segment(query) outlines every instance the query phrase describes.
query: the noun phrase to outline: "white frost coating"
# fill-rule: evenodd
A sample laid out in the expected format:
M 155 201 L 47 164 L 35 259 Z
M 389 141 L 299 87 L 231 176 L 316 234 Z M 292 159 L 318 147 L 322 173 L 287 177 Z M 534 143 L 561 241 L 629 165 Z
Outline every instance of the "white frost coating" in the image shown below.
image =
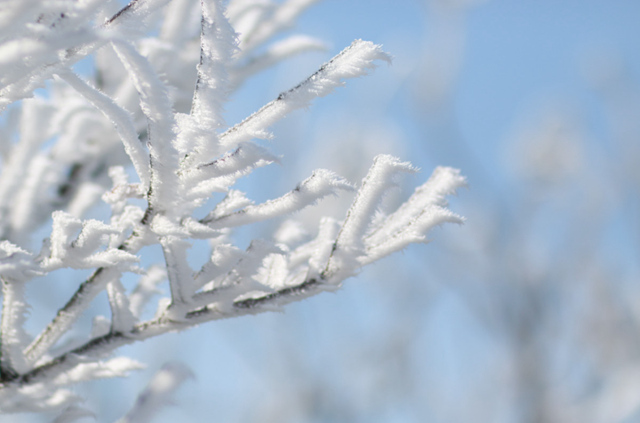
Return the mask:
M 132 371 L 146 367 L 138 361 L 124 357 L 119 357 L 105 361 L 101 361 L 90 363 L 79 363 L 70 370 L 63 374 L 53 378 L 52 385 L 58 387 L 62 387 L 87 381 L 98 379 L 121 377 L 126 377 Z
M 63 260 L 66 256 L 73 237 L 77 236 L 82 228 L 82 223 L 80 219 L 62 211 L 55 211 L 52 216 L 53 221 L 52 230 L 50 238 L 50 249 L 49 260 L 60 264 L 61 266 Z
M 265 258 L 270 255 L 283 253 L 282 249 L 269 241 L 258 239 L 254 239 L 246 251 L 246 256 L 239 260 L 230 276 L 221 282 L 223 286 L 233 282 L 245 284 L 247 289 L 257 289 L 265 287 L 258 284 L 253 284 L 253 276 L 257 274 Z
M 460 175 L 459 170 L 446 167 L 437 167 L 426 183 L 416 189 L 413 195 L 394 212 L 388 216 L 363 239 L 366 246 L 366 255 L 359 258 L 361 265 L 365 265 L 406 247 L 412 243 L 425 242 L 427 232 L 434 227 L 446 222 L 462 224 L 464 219 L 445 208 L 447 205 L 446 196 L 455 193 L 457 189 L 466 185 L 466 179 Z
M 31 64 L 20 59 L 32 56 L 37 61 L 36 65 L 40 65 L 56 59 L 57 53 L 55 47 L 52 49 L 49 43 L 41 41 L 26 39 L 19 39 L 10 41 L 0 46 L 0 76 L 0 88 L 3 88 L 21 77 L 29 69 Z
M 228 272 L 219 272 L 219 276 L 209 284 L 205 286 L 206 290 L 196 295 L 192 306 L 198 308 L 211 304 L 215 309 L 223 313 L 233 312 L 234 301 L 248 293 L 253 292 L 270 293 L 272 289 L 260 282 L 259 272 L 265 259 L 272 254 L 283 254 L 282 250 L 271 242 L 254 238 L 247 250 L 238 255 L 239 257 Z M 231 253 L 225 261 L 233 257 L 234 250 L 227 250 Z
M 387 239 L 383 240 L 379 244 L 367 245 L 366 256 L 362 256 L 358 258 L 359 262 L 363 266 L 378 260 L 386 256 L 402 249 L 413 243 L 417 243 L 426 242 L 426 233 L 434 227 L 447 222 L 460 224 L 464 222 L 464 219 L 448 210 L 438 206 L 432 206 L 427 208 L 418 216 L 407 224 L 407 226 L 403 231 L 395 233 Z
M 129 72 L 139 94 L 141 108 L 148 120 L 149 151 L 151 156 L 151 206 L 160 210 L 172 210 L 172 205 L 176 202 L 175 193 L 180 189 L 177 176 L 178 164 L 178 152 L 173 144 L 175 136 L 173 132 L 174 122 L 174 116 L 171 103 L 169 99 L 166 87 L 158 77 L 148 61 L 142 56 L 129 44 L 125 42 L 113 43 L 114 49 L 122 62 Z
M 167 236 L 160 239 L 167 268 L 167 273 L 171 291 L 172 304 L 179 305 L 190 302 L 194 292 L 193 283 L 193 272 L 187 261 L 186 255 L 186 251 L 191 245 L 186 241 L 173 236 Z
M 48 90 L 44 100 L 25 101 L 12 107 L 11 113 L 22 112 L 18 128 L 10 116 L 2 116 L 0 196 L 0 274 L 3 285 L 2 320 L 0 326 L 0 410 L 5 411 L 53 410 L 68 406 L 79 399 L 63 386 L 103 377 L 122 376 L 139 365 L 125 359 L 100 362 L 121 346 L 209 321 L 265 312 L 340 286 L 344 279 L 369 263 L 413 243 L 426 241 L 427 231 L 439 223 L 462 221 L 447 209 L 445 198 L 465 182 L 454 169 L 442 168 L 402 206 L 386 217 L 375 209 L 397 173 L 414 169 L 390 156 L 378 157 L 343 223 L 321 218 L 317 236 L 311 240 L 292 217 L 265 241 L 253 239 L 245 251 L 234 245 L 231 228 L 269 219 L 278 219 L 352 186 L 333 173 L 321 169 L 284 196 L 257 205 L 236 188 L 238 179 L 280 159 L 251 140 L 255 137 L 268 137 L 271 124 L 373 67 L 376 60 L 390 60 L 378 45 L 358 40 L 320 68 L 317 72 L 225 133 L 222 111 L 231 89 L 250 74 L 303 51 L 321 47 L 318 41 L 297 35 L 274 43 L 273 36 L 290 26 L 298 15 L 317 0 L 231 0 L 231 19 L 238 27 L 232 28 L 224 17 L 223 0 L 198 0 L 175 0 L 163 11 L 169 0 L 133 0 L 116 13 L 105 10 L 116 3 L 99 0 L 3 2 L 0 12 L 0 84 L 0 106 L 31 95 L 36 87 Z M 23 329 L 27 306 L 23 292 L 29 280 L 60 268 L 93 269 L 85 278 L 68 281 L 76 290 L 30 343 Z M 91 332 L 75 336 L 70 333 L 98 295 L 107 291 L 112 316 L 96 318 Z M 186 257 L 194 239 L 208 240 L 212 258 L 195 273 Z M 80 79 L 70 67 L 96 50 L 95 75 Z M 148 246 L 162 246 L 165 260 L 159 265 L 139 267 Z M 51 224 L 51 232 L 37 257 L 19 245 L 38 245 L 33 231 Z M 155 316 L 148 320 L 144 308 L 164 284 L 170 287 L 172 299 L 160 298 Z M 101 197 L 110 207 L 111 216 L 101 221 L 85 218 Z M 149 415 L 147 392 L 126 419 L 141 421 Z M 124 288 L 121 276 L 127 271 L 143 274 L 131 293 Z M 235 55 L 235 33 L 241 29 L 245 51 Z M 158 392 L 169 392 L 172 378 L 155 383 Z M 152 14 L 161 35 L 145 33 Z M 43 84 L 55 74 L 64 79 Z M 222 201 L 211 192 L 227 193 Z M 137 176 L 126 168 L 133 163 Z M 73 419 L 72 410 L 61 419 Z
M 189 235 L 184 226 L 177 222 L 173 219 L 164 215 L 160 214 L 156 214 L 153 219 L 150 226 L 154 234 L 160 237 L 168 237 L 185 238 Z
M 21 389 L 11 388 L 0 397 L 0 408 L 4 413 L 22 412 L 26 411 L 31 412 L 39 412 L 60 410 L 73 404 L 79 401 L 81 398 L 70 390 L 62 389 L 53 389 L 47 384 L 38 383 L 28 387 L 28 389 Z
M 117 248 L 109 248 L 103 251 L 96 251 L 104 245 L 108 240 L 109 235 L 116 235 L 120 233 L 118 229 L 94 219 L 83 221 L 63 211 L 55 211 L 53 215 L 53 223 L 50 241 L 50 254 L 43 260 L 41 265 L 43 270 L 48 271 L 63 267 L 69 267 L 78 269 L 131 264 L 139 260 L 136 255 Z
M 328 170 L 320 169 L 313 172 L 311 176 L 301 183 L 293 190 L 281 197 L 258 205 L 250 205 L 236 212 L 218 217 L 210 221 L 203 221 L 213 228 L 228 227 L 234 227 L 257 222 L 292 213 L 315 203 L 319 200 L 329 195 L 336 195 L 338 190 L 353 190 L 352 185 Z
M 2 314 L 0 348 L 1 357 L 0 361 L 3 371 L 18 372 L 29 370 L 23 352 L 24 348 L 29 344 L 29 338 L 24 328 L 28 309 L 28 305 L 25 295 L 25 282 L 36 273 L 32 259 L 32 255 L 26 251 L 6 241 L 1 241 L 0 246 L 0 281 L 2 285 Z
M 247 142 L 239 145 L 233 152 L 229 152 L 219 159 L 215 160 L 211 162 L 202 164 L 197 167 L 197 174 L 200 179 L 204 179 L 217 178 L 242 172 L 246 169 L 252 169 L 260 166 L 264 163 L 269 164 L 269 163 L 278 162 L 278 158 L 266 149 L 253 142 Z
M 212 192 L 226 192 L 240 178 L 250 173 L 255 169 L 279 161 L 279 159 L 264 148 L 252 142 L 242 144 L 236 149 L 209 163 L 202 164 L 190 172 L 183 173 L 182 181 L 185 186 L 184 200 L 196 205 L 203 199 L 209 198 Z
M 221 136 L 220 141 L 223 145 L 230 147 L 254 138 L 268 138 L 267 129 L 277 121 L 296 109 L 305 108 L 315 98 L 328 95 L 335 88 L 343 85 L 343 80 L 365 75 L 368 70 L 375 67 L 374 62 L 378 60 L 390 61 L 390 56 L 383 52 L 380 46 L 367 41 L 357 40 L 321 67 L 318 71 L 289 91 L 281 93 L 277 99 L 271 102 L 242 122 L 227 131 Z
M 4 5 L 3 10 L 8 9 L 16 11 L 15 15 L 4 15 L 4 19 L 11 22 L 10 26 L 1 25 L 0 34 L 4 31 L 23 36 L 22 40 L 36 41 L 43 40 L 48 43 L 41 55 L 31 56 L 24 55 L 17 57 L 13 64 L 19 67 L 28 62 L 29 67 L 9 84 L 0 89 L 0 111 L 15 101 L 33 96 L 33 91 L 44 86 L 44 81 L 57 72 L 69 67 L 108 42 L 110 35 L 126 36 L 139 32 L 145 26 L 140 24 L 152 13 L 167 4 L 170 0 L 135 0 L 102 25 L 92 27 L 92 15 L 105 4 L 102 0 L 75 2 L 18 0 Z M 41 21 L 39 25 L 33 25 L 39 18 L 47 16 L 56 18 Z M 61 12 L 65 12 L 64 26 L 61 19 L 57 18 Z M 51 58 L 43 64 L 40 60 L 46 57 Z M 29 7 L 29 10 L 21 11 L 20 7 Z M 0 39 L 0 43 L 12 40 Z M 55 27 L 49 27 L 55 23 Z
M 181 220 L 181 224 L 185 231 L 191 238 L 196 239 L 212 239 L 222 235 L 223 233 L 221 230 L 213 229 L 192 217 L 188 217 Z
M 447 205 L 446 196 L 454 194 L 456 190 L 466 185 L 466 179 L 461 175 L 459 170 L 447 167 L 437 167 L 427 181 L 415 190 L 414 194 L 393 213 L 388 216 L 378 227 L 365 237 L 365 242 L 369 247 L 388 241 L 391 237 L 396 237 L 410 225 L 421 218 L 427 210 L 433 209 L 433 213 L 440 214 L 446 212 L 451 214 L 450 218 L 456 220 L 456 216 L 444 209 Z
M 64 72 L 58 75 L 82 95 L 105 115 L 113 124 L 121 139 L 125 149 L 144 187 L 149 185 L 149 156 L 141 144 L 129 113 L 117 105 L 113 100 L 90 85 L 72 72 Z
M 194 282 L 194 288 L 199 289 L 220 276 L 225 275 L 230 272 L 233 268 L 242 258 L 246 256 L 245 252 L 234 246 L 229 244 L 220 244 L 215 247 L 209 261 L 203 265 L 199 272 L 195 275 Z
M 19 281 L 25 281 L 40 273 L 39 272 L 39 266 L 34 262 L 34 258 L 31 253 L 8 241 L 4 240 L 0 242 L 0 275 Z
M 26 176 L 37 155 L 33 152 L 37 152 L 50 135 L 49 131 L 53 110 L 50 104 L 41 98 L 24 101 L 19 123 L 20 141 L 11 148 L 9 156 L 5 158 L 0 179 L 0 233 L 5 238 L 11 237 L 15 241 L 20 242 L 23 234 L 17 233 L 16 228 L 9 227 L 10 219 L 17 207 L 31 209 L 28 204 L 17 204 L 14 198 L 18 195 L 27 195 L 20 192 L 26 181 L 30 182 L 32 178 Z M 33 122 L 41 122 L 45 131 L 37 127 Z
M 66 49 L 95 40 L 95 29 L 89 24 L 101 2 L 96 0 L 77 2 L 66 1 L 48 2 L 41 2 L 36 6 L 40 8 L 39 14 L 33 12 L 12 17 L 17 19 L 2 26 L 3 32 L 13 27 L 13 33 L 0 41 L 0 68 L 7 65 L 0 73 L 0 86 L 5 87 L 12 82 L 16 82 L 28 75 L 35 69 L 40 69 L 58 61 L 60 52 Z M 2 9 L 12 8 L 20 14 L 21 6 L 32 2 L 24 1 L 22 5 L 10 4 L 3 0 Z
M 185 193 L 185 200 L 190 200 L 191 204 L 200 205 L 202 199 L 210 197 L 213 192 L 227 192 L 230 186 L 234 185 L 238 179 L 249 174 L 255 169 L 266 166 L 274 162 L 271 161 L 263 160 L 259 160 L 250 165 L 235 171 L 226 175 L 203 180 L 199 182 Z
M 138 34 L 146 26 L 145 22 L 148 17 L 158 11 L 172 0 L 129 0 L 126 6 L 104 23 L 103 27 L 112 30 L 117 30 L 121 35 Z
M 232 62 L 237 46 L 236 34 L 224 15 L 221 0 L 202 0 L 201 43 L 200 62 L 197 67 L 197 80 L 193 100 L 191 114 L 195 119 L 200 130 L 208 132 L 208 136 L 201 134 L 196 134 L 196 145 L 190 157 L 194 161 L 208 160 L 218 154 L 219 150 L 218 142 L 215 132 L 224 125 L 224 120 L 222 116 L 224 102 L 228 97 L 229 88 L 227 66 Z
M 29 339 L 24 329 L 28 307 L 24 291 L 24 281 L 12 279 L 3 275 L 0 279 L 2 286 L 2 322 L 1 329 L 2 337 L 0 346 L 1 362 L 3 369 L 20 373 L 28 370 L 26 361 L 22 352 L 29 342 Z
M 192 373 L 185 365 L 178 363 L 171 363 L 163 366 L 162 370 L 159 370 L 145 389 L 138 397 L 135 404 L 125 417 L 117 421 L 117 423 L 146 423 L 151 422 L 154 417 L 165 405 L 169 404 L 173 393 L 188 379 L 193 377 Z
M 129 298 L 126 293 L 125 289 L 119 279 L 111 280 L 107 285 L 107 292 L 112 315 L 111 326 L 111 330 L 115 332 L 121 332 L 125 333 L 131 331 L 137 321 L 136 317 L 132 312 L 130 306 Z
M 93 318 L 92 321 L 91 333 L 90 334 L 91 338 L 95 338 L 103 336 L 107 334 L 111 329 L 111 321 L 104 316 L 98 315 Z
M 262 264 L 255 278 L 259 283 L 274 290 L 282 289 L 288 286 L 289 270 L 286 256 L 282 254 L 270 254 L 263 260 Z
M 69 331 L 72 326 L 90 303 L 97 295 L 105 289 L 107 283 L 119 274 L 118 270 L 111 268 L 100 272 L 93 277 L 91 286 L 77 295 L 79 296 L 74 298 L 73 304 L 65 306 L 64 313 L 59 313 L 53 322 L 39 334 L 24 351 L 27 362 L 30 366 L 34 365 L 63 335 Z
M 220 201 L 212 211 L 202 220 L 203 222 L 212 221 L 225 215 L 231 214 L 235 211 L 253 204 L 253 202 L 247 198 L 243 192 L 236 190 L 230 190 L 222 201 Z
M 57 38 L 52 38 L 47 46 L 32 49 L 34 55 L 37 49 L 42 55 L 35 58 L 32 66 L 28 61 L 34 56 L 27 56 L 17 57 L 13 65 L 22 70 L 8 73 L 4 80 L 4 84 L 0 85 L 0 111 L 4 110 L 10 104 L 19 100 L 33 97 L 33 91 L 43 86 L 46 79 L 51 77 L 55 69 L 54 64 L 60 62 L 60 56 L 64 57 L 64 53 L 72 50 L 80 51 L 82 46 L 93 43 L 100 38 L 94 30 L 80 29 L 74 31 L 70 31 Z M 33 38 L 37 38 L 39 33 L 29 35 Z M 86 53 L 77 55 L 76 60 L 81 58 Z M 24 68 L 24 62 L 30 65 Z
M 126 206 L 127 199 L 132 198 L 136 198 L 135 191 L 131 189 L 132 187 L 128 182 L 128 176 L 123 166 L 114 166 L 109 169 L 108 174 L 112 181 L 112 189 L 104 193 L 102 197 L 102 200 L 111 205 L 112 211 L 117 214 L 121 214 Z
M 374 163 L 365 177 L 353 203 L 347 214 L 346 218 L 336 242 L 340 249 L 353 249 L 358 251 L 362 249 L 362 239 L 385 192 L 394 185 L 394 177 L 399 172 L 413 172 L 417 171 L 407 162 L 401 162 L 397 158 L 387 155 L 379 155 L 374 159 Z
M 219 279 L 214 282 L 214 288 L 223 287 L 227 288 L 233 286 L 240 289 L 238 292 L 262 288 L 266 288 L 254 282 L 253 277 L 261 266 L 264 259 L 271 254 L 281 254 L 282 250 L 272 243 L 265 240 L 258 239 L 254 239 L 244 253 L 233 266 L 233 269 L 226 273 Z
M 317 237 L 312 241 L 298 248 L 292 252 L 290 260 L 290 266 L 296 266 L 308 262 L 308 268 L 309 278 L 313 278 L 318 277 L 323 270 L 329 260 L 340 226 L 336 220 L 331 218 L 323 218 L 320 222 Z

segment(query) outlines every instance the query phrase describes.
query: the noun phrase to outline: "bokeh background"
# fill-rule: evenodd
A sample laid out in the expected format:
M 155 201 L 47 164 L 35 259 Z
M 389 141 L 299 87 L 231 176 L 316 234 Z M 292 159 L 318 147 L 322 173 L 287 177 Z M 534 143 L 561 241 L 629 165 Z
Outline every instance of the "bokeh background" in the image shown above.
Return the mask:
M 317 167 L 329 168 L 356 183 L 364 176 L 375 154 L 390 152 L 423 169 L 418 175 L 405 178 L 390 202 L 399 202 L 439 164 L 461 168 L 470 185 L 451 201 L 451 209 L 467 218 L 465 226 L 444 227 L 431 232 L 432 244 L 415 246 L 372 266 L 344 284 L 344 289 L 288 306 L 284 314 L 267 314 L 213 323 L 122 349 L 119 353 L 144 361 L 150 366 L 129 379 L 96 382 L 81 388 L 101 421 L 114 421 L 129 409 L 148 380 L 166 361 L 181 361 L 197 376 L 184 384 L 157 422 L 520 422 L 640 422 L 640 2 L 633 0 L 421 0 L 324 0 L 305 13 L 294 30 L 327 41 L 327 52 L 308 53 L 277 66 L 242 86 L 227 109 L 227 122 L 233 124 L 299 81 L 357 37 L 381 44 L 394 58 L 392 66 L 382 65 L 369 76 L 354 81 L 277 126 L 271 148 L 283 157 L 281 165 L 263 169 L 242 184 L 257 201 L 284 193 Z M 351 198 L 332 199 L 320 209 L 342 215 Z M 269 227 L 255 226 L 237 234 L 239 242 L 269 233 Z M 316 222 L 318 210 L 301 213 L 302 222 Z

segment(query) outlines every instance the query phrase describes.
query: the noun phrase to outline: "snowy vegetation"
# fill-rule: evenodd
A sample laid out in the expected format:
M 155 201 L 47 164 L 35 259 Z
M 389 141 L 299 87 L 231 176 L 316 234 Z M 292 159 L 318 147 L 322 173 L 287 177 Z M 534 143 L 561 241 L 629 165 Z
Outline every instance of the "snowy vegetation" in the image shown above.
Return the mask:
M 252 75 L 295 54 L 322 47 L 320 41 L 297 35 L 275 40 L 315 0 L 290 0 L 279 3 L 261 0 L 160 0 L 133 0 L 121 9 L 117 2 L 91 1 L 6 0 L 0 12 L 0 106 L 2 110 L 0 197 L 0 276 L 2 280 L 2 309 L 0 363 L 0 409 L 5 412 L 66 410 L 67 421 L 86 414 L 73 406 L 78 398 L 69 388 L 84 381 L 125 375 L 141 366 L 140 362 L 111 355 L 121 346 L 211 321 L 276 310 L 289 303 L 341 287 L 342 282 L 369 264 L 415 243 L 425 242 L 428 230 L 445 222 L 461 223 L 463 219 L 447 209 L 446 198 L 466 182 L 456 169 L 441 167 L 394 211 L 379 206 L 399 175 L 417 171 L 410 164 L 388 155 L 377 156 L 361 184 L 354 185 L 329 170 L 318 169 L 282 196 L 256 204 L 234 186 L 239 179 L 280 159 L 258 142 L 271 138 L 270 127 L 291 112 L 308 106 L 315 98 L 325 96 L 351 78 L 360 77 L 391 57 L 376 44 L 358 39 L 293 87 L 236 125 L 226 125 L 222 114 L 230 94 Z M 24 293 L 28 283 L 46 283 L 47 274 L 62 269 L 89 269 L 87 279 L 74 281 L 75 292 L 35 337 L 25 329 L 29 305 Z M 320 202 L 324 197 L 352 193 L 354 200 L 343 220 L 320 219 L 315 235 L 306 240 L 291 221 L 297 211 Z M 155 388 L 151 387 L 123 421 L 148 421 L 154 408 L 189 372 L 175 366 L 164 369 Z M 233 228 L 276 219 L 282 223 L 271 239 L 254 239 L 246 249 L 233 244 Z M 106 290 L 112 315 L 94 318 L 92 332 L 64 341 L 96 297 Z M 208 240 L 211 259 L 194 269 L 187 257 L 194 240 Z M 141 257 L 151 245 L 161 245 L 164 261 L 143 267 Z M 100 201 L 109 205 L 111 215 L 104 221 L 86 218 Z M 89 77 L 78 75 L 78 62 L 90 58 L 94 71 Z M 123 283 L 123 275 L 138 274 L 135 287 Z M 143 311 L 147 305 L 156 310 L 147 317 Z

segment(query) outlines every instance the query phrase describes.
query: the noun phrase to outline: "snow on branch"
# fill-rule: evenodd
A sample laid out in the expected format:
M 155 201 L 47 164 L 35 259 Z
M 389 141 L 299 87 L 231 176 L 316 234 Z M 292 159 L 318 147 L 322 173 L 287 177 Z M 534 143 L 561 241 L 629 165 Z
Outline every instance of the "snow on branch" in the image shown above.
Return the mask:
M 135 29 L 139 30 L 139 26 L 144 22 L 146 18 L 166 5 L 171 1 L 169 0 L 132 0 L 104 22 L 103 26 L 109 28 L 116 26 Z
M 426 238 L 425 234 L 433 227 L 446 222 L 462 224 L 464 219 L 448 210 L 446 196 L 454 194 L 460 188 L 466 186 L 466 179 L 460 175 L 459 170 L 447 167 L 437 167 L 429 180 L 415 190 L 414 194 L 394 212 L 388 216 L 363 239 L 366 246 L 366 257 L 361 260 L 364 265 L 404 248 L 411 243 L 425 242 Z
M 321 47 L 320 41 L 296 35 L 273 42 L 275 35 L 292 26 L 297 16 L 316 0 L 258 1 L 231 1 L 228 18 L 222 0 L 176 0 L 168 7 L 169 0 L 132 0 L 116 12 L 112 2 L 31 0 L 0 9 L 0 107 L 16 103 L 2 122 L 0 193 L 0 281 L 3 295 L 0 328 L 0 411 L 49 411 L 67 409 L 57 420 L 69 421 L 88 414 L 74 406 L 79 399 L 68 387 L 89 380 L 125 376 L 141 364 L 122 357 L 110 357 L 119 347 L 210 321 L 277 310 L 285 305 L 338 287 L 365 266 L 413 243 L 424 243 L 431 227 L 446 222 L 462 223 L 462 218 L 447 209 L 446 198 L 466 183 L 457 170 L 442 167 L 404 203 L 386 216 L 378 207 L 401 173 L 417 172 L 408 162 L 380 154 L 358 188 L 330 170 L 318 169 L 284 195 L 257 204 L 237 187 L 238 180 L 269 164 L 283 160 L 253 140 L 269 138 L 269 127 L 293 111 L 305 107 L 351 78 L 362 76 L 390 56 L 372 42 L 356 40 L 306 79 L 233 127 L 226 127 L 223 111 L 233 89 L 249 76 L 292 55 Z M 28 283 L 57 283 L 53 272 L 77 268 L 84 276 L 63 281 L 74 294 L 48 311 L 51 320 L 33 336 L 26 331 L 29 306 L 25 293 Z M 187 376 L 183 368 L 167 368 L 152 382 L 123 421 L 146 421 Z M 300 236 L 295 213 L 308 206 L 322 207 L 327 196 L 346 195 L 356 190 L 354 201 L 342 220 L 321 218 L 310 239 Z M 246 249 L 232 242 L 235 228 L 270 221 L 289 229 L 252 239 Z M 104 292 L 109 303 L 108 316 L 95 316 L 93 329 L 84 333 L 76 323 L 89 314 L 93 301 Z M 195 264 L 190 255 L 195 240 L 203 239 L 210 248 L 206 262 Z M 95 53 L 95 74 L 86 76 L 74 66 L 78 60 Z M 17 103 L 44 86 L 47 95 Z M 159 36 L 145 28 L 158 24 Z
M 399 172 L 413 172 L 416 170 L 407 162 L 400 162 L 397 158 L 386 155 L 376 156 L 373 165 L 364 179 L 361 187 L 348 213 L 336 242 L 336 248 L 354 248 L 361 251 L 361 241 L 377 207 L 381 200 L 384 193 L 394 185 L 394 176 Z
M 95 106 L 112 122 L 120 137 L 126 151 L 141 181 L 142 186 L 148 187 L 150 178 L 149 173 L 149 155 L 144 149 L 140 142 L 130 114 L 125 110 L 117 105 L 113 100 L 88 84 L 75 74 L 71 72 L 66 72 L 59 75 L 63 79 Z
M 259 205 L 250 205 L 232 213 L 215 216 L 208 216 L 201 221 L 212 228 L 234 227 L 253 223 L 292 213 L 315 203 L 327 195 L 337 195 L 337 190 L 351 190 L 352 186 L 343 179 L 332 172 L 323 169 L 319 169 L 288 193 L 279 198 L 271 200 Z
M 229 88 L 227 67 L 232 63 L 237 44 L 236 35 L 223 13 L 222 0 L 204 0 L 200 3 L 202 7 L 200 61 L 197 68 L 197 78 L 192 105 L 191 114 L 200 130 L 208 132 L 209 136 L 199 136 L 195 133 L 191 135 L 196 137 L 196 144 L 190 154 L 197 162 L 201 157 L 205 160 L 217 154 L 218 150 L 218 143 L 214 133 L 225 124 L 222 116 L 223 106 L 228 94 Z
M 148 123 L 148 143 L 151 160 L 151 179 L 149 189 L 150 196 L 149 201 L 151 206 L 167 210 L 175 201 L 175 193 L 178 189 L 177 173 L 179 157 L 174 144 L 174 115 L 165 84 L 160 79 L 149 62 L 128 43 L 124 42 L 118 42 L 114 44 L 114 49 L 125 67 L 128 71 L 139 95 L 140 105 Z
M 243 121 L 225 132 L 221 137 L 220 142 L 229 148 L 254 138 L 269 138 L 268 128 L 294 110 L 307 107 L 313 99 L 327 95 L 335 88 L 343 85 L 343 80 L 358 77 L 366 74 L 368 70 L 374 68 L 376 60 L 391 61 L 390 56 L 382 51 L 381 47 L 368 41 L 356 40 L 352 44 L 319 68 L 316 72 L 294 87 L 287 91 L 280 94 L 276 100 L 272 101 Z

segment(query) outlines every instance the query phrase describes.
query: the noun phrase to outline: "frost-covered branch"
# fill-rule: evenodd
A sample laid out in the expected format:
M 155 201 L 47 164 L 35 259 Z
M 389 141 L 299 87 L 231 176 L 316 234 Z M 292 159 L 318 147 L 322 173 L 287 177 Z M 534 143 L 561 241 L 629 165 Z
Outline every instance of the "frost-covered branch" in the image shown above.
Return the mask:
M 141 181 L 142 186 L 147 187 L 150 179 L 149 172 L 149 156 L 140 142 L 130 114 L 125 110 L 119 106 L 110 98 L 88 84 L 75 74 L 71 72 L 65 72 L 60 75 L 67 83 L 82 95 L 97 108 L 111 121 L 119 136 L 137 174 Z
M 78 401 L 68 387 L 88 380 L 124 376 L 141 365 L 125 358 L 109 358 L 119 347 L 211 321 L 276 310 L 289 303 L 340 287 L 343 281 L 368 264 L 416 242 L 423 242 L 433 225 L 463 220 L 446 209 L 446 198 L 465 182 L 455 169 L 437 168 L 435 174 L 395 211 L 383 217 L 377 207 L 400 173 L 417 171 L 411 165 L 391 156 L 379 155 L 359 188 L 329 170 L 319 169 L 282 196 L 256 204 L 236 186 L 239 179 L 280 160 L 260 143 L 275 123 L 355 77 L 362 76 L 389 57 L 379 45 L 358 39 L 304 80 L 234 126 L 226 127 L 223 109 L 233 90 L 252 74 L 297 53 L 321 47 L 318 41 L 297 35 L 272 43 L 273 37 L 291 26 L 297 16 L 316 1 L 305 0 L 271 1 L 232 0 L 226 12 L 222 0 L 133 0 L 117 11 L 111 2 L 34 0 L 0 12 L 0 21 L 8 24 L 0 30 L 0 105 L 11 106 L 2 125 L 0 192 L 0 279 L 3 297 L 0 330 L 0 411 L 62 410 Z M 295 212 L 320 204 L 326 196 L 345 195 L 356 190 L 354 202 L 342 220 L 321 219 L 315 236 L 305 240 L 295 237 L 252 240 L 246 249 L 232 242 L 232 229 L 266 221 L 295 222 Z M 64 269 L 86 271 L 82 279 L 64 281 L 75 290 L 35 337 L 25 330 L 29 306 L 25 294 L 27 285 L 55 280 L 54 272 Z M 76 325 L 90 310 L 93 301 L 105 292 L 111 316 L 96 316 L 90 333 L 79 333 Z M 189 255 L 195 240 L 207 240 L 211 249 L 208 260 L 195 267 Z M 145 400 L 156 387 L 153 383 L 124 421 L 140 420 L 151 414 Z M 94 58 L 95 75 L 83 76 L 74 66 L 82 57 Z M 83 413 L 68 407 L 61 421 Z M 49 95 L 35 96 L 34 91 L 44 85 Z M 155 25 L 160 28 L 152 38 L 144 32 Z M 158 246 L 161 255 L 148 254 L 148 246 Z M 176 385 L 184 374 L 169 371 Z M 156 397 L 163 399 L 173 390 L 168 387 Z
M 268 128 L 281 118 L 294 110 L 307 107 L 313 99 L 327 95 L 335 88 L 342 85 L 344 79 L 362 76 L 373 67 L 376 60 L 390 61 L 390 56 L 382 51 L 381 47 L 367 41 L 357 40 L 324 65 L 317 71 L 299 84 L 287 91 L 280 94 L 277 99 L 269 103 L 240 123 L 227 130 L 220 138 L 220 142 L 228 148 L 253 138 L 269 138 Z

